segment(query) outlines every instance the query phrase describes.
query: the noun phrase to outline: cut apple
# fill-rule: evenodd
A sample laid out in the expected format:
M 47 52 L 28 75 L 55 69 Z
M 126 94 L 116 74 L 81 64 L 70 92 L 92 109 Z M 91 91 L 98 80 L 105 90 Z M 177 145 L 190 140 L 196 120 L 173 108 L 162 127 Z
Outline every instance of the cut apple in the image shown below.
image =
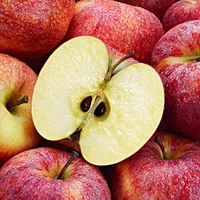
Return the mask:
M 117 64 L 110 66 L 111 63 L 107 48 L 102 41 L 94 37 L 88 36 L 81 36 L 70 40 L 59 47 L 50 57 L 40 72 L 33 94 L 32 109 L 33 120 L 37 130 L 43 137 L 49 140 L 59 140 L 67 138 L 74 142 L 79 144 L 82 155 L 89 162 L 96 165 L 110 165 L 122 161 L 140 149 L 150 138 L 158 126 L 162 116 L 164 105 L 164 92 L 162 83 L 160 78 L 156 71 L 150 66 L 142 63 L 133 64 L 121 70 L 114 73 L 114 70 Z

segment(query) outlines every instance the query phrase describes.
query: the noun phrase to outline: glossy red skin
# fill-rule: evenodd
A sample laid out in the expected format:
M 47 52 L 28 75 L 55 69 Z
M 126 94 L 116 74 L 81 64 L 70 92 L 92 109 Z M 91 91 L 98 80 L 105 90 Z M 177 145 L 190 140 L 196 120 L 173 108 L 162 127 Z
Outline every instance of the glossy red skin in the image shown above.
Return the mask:
M 178 56 L 176 57 L 183 56 L 190 56 L 199 55 L 200 37 L 200 20 L 195 20 L 186 22 L 180 24 L 173 28 L 162 36 L 155 46 L 152 53 L 151 64 L 154 66 L 158 65 L 162 60 L 162 59 L 167 58 L 171 56 Z
M 68 177 L 62 181 L 52 177 L 57 176 L 64 165 L 70 158 L 70 153 L 51 148 L 39 148 L 25 151 L 11 158 L 0 170 L 0 199 L 3 200 L 42 200 L 111 200 L 110 192 L 107 184 L 103 176 L 98 168 L 87 163 L 81 158 L 76 158 L 68 168 Z
M 195 20 L 199 20 L 200 18 L 200 0 L 195 0 L 197 1 L 191 0 L 182 0 L 175 3 L 168 9 L 163 17 L 162 22 L 163 25 L 165 30 L 166 31 L 170 30 L 170 29 L 179 24 L 188 21 Z
M 4 0 L 0 2 L 0 52 L 7 53 L 23 60 L 27 60 L 39 58 L 45 55 L 49 52 L 54 49 L 63 38 L 66 33 L 69 24 L 74 13 L 75 5 L 75 0 L 42 0 L 44 1 L 36 0 Z
M 194 21 L 186 22 L 175 27 L 165 34 L 156 45 L 152 54 L 152 64 L 156 69 L 160 75 L 164 85 L 165 91 L 165 120 L 168 125 L 173 131 L 188 137 L 195 139 L 200 139 L 200 78 L 200 62 L 195 62 L 191 64 L 181 64 L 177 62 L 176 64 L 171 64 L 163 61 L 164 58 L 168 58 L 171 56 L 175 56 L 180 57 L 184 56 L 199 55 L 198 50 L 200 43 L 200 20 Z
M 113 200 L 134 200 L 132 199 L 143 200 L 151 199 L 160 200 L 197 200 L 200 196 L 200 143 L 177 136 L 175 135 L 165 134 L 163 135 L 159 135 L 159 139 L 163 145 L 169 157 L 175 158 L 170 160 L 162 160 L 162 152 L 160 146 L 152 140 L 150 141 L 135 154 L 121 163 L 111 166 L 107 173 L 109 173 L 109 184 Z
M 126 54 L 134 51 L 135 55 L 135 59 L 142 62 L 149 62 L 151 55 L 152 50 L 158 40 L 163 34 L 163 30 L 162 25 L 158 18 L 154 15 L 148 11 L 142 8 L 138 7 L 134 7 L 129 5 L 114 1 L 100 0 L 88 0 L 90 1 L 83 0 L 83 1 L 77 1 L 75 15 L 70 24 L 66 39 L 70 39 L 77 36 L 85 35 L 89 35 L 97 37 L 110 46 L 121 52 Z
M 170 65 L 162 67 L 157 67 L 156 70 L 160 74 L 165 90 L 165 108 L 164 119 L 170 129 L 189 138 L 196 139 L 200 139 L 200 62 L 189 64 L 182 64 Z
M 165 12 L 173 3 L 177 1 L 178 0 L 118 0 L 118 1 L 129 4 L 135 6 L 137 6 L 142 7 L 150 11 L 156 15 L 159 19 L 162 19 L 162 17 Z

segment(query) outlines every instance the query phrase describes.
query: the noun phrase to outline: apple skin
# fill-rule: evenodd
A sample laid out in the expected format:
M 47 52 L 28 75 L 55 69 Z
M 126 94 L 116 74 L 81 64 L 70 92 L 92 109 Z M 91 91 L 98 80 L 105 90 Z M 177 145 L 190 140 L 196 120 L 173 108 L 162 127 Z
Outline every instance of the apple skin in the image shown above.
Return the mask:
M 190 138 L 196 139 L 200 139 L 200 79 L 200 62 L 197 60 L 193 60 L 193 62 L 187 62 L 187 59 L 182 61 L 179 59 L 191 58 L 194 56 L 199 55 L 200 33 L 200 20 L 196 20 L 192 21 L 189 21 L 178 25 L 167 32 L 159 41 L 156 45 L 153 51 L 152 56 L 152 64 L 160 75 L 165 89 L 165 106 L 164 119 L 171 130 L 178 133 Z
M 150 11 L 156 15 L 159 19 L 162 19 L 162 17 L 166 10 L 175 2 L 177 2 L 177 0 L 118 0 L 118 1 L 129 4 L 135 6 L 143 7 L 144 8 Z
M 8 161 L 5 164 L 0 170 L 0 200 L 9 200 L 13 199 L 18 200 L 33 200 L 37 199 L 44 200 L 82 200 L 86 199 L 91 200 L 110 200 L 111 198 L 109 188 L 100 170 L 96 167 L 91 165 L 78 156 L 65 171 L 64 178 L 58 180 L 57 178 L 62 168 L 69 159 L 71 154 L 70 153 L 51 148 L 43 147 L 25 151 L 13 157 Z
M 24 61 L 29 60 L 33 60 L 41 57 L 45 55 L 49 52 L 54 49 L 63 38 L 67 31 L 68 26 L 73 16 L 75 7 L 75 0 L 42 0 L 44 1 L 36 0 L 6 0 L 0 2 L 0 52 L 9 54 L 15 57 L 19 58 Z
M 112 198 L 114 200 L 130 200 L 134 199 L 141 200 L 147 199 L 166 200 L 166 199 L 170 200 L 174 199 L 178 200 L 199 199 L 200 193 L 200 143 L 180 136 L 167 133 L 156 133 L 152 139 L 142 147 L 139 151 L 129 158 L 118 164 L 109 167 L 106 171 L 108 177 Z M 156 134 L 163 145 L 168 159 L 163 159 L 162 151 L 158 144 L 154 140 Z
M 5 54 L 0 54 L 0 89 L 1 93 L 0 97 L 1 101 L 0 108 L 0 119 L 1 117 L 0 126 L 0 161 L 4 162 L 12 156 L 24 150 L 35 147 L 39 142 L 41 137 L 37 133 L 32 120 L 31 111 L 31 103 L 33 90 L 35 83 L 37 79 L 37 75 L 25 64 L 17 59 Z M 29 99 L 28 103 L 16 106 L 12 112 L 9 112 L 6 108 L 7 103 L 12 102 L 24 96 L 27 95 Z
M 141 62 L 148 62 L 150 59 L 152 50 L 156 43 L 163 34 L 163 28 L 161 23 L 155 15 L 148 11 L 142 8 L 129 5 L 114 1 L 100 0 L 84 0 L 76 2 L 75 14 L 70 24 L 65 40 L 73 38 L 77 36 L 88 35 L 96 37 L 100 39 L 105 43 L 119 51 L 126 54 L 131 52 L 135 52 L 135 59 Z
M 195 20 L 199 20 L 200 18 L 200 1 L 198 0 L 182 0 L 173 4 L 166 12 L 163 17 L 162 22 L 163 25 L 165 30 L 166 31 L 170 30 L 170 29 L 179 24 L 188 21 Z

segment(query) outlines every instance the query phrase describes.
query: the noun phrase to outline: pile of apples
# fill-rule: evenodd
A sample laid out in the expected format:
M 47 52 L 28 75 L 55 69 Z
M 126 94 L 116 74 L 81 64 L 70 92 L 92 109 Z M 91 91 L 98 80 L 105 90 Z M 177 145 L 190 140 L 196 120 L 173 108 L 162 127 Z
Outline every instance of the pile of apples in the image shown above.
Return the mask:
M 115 0 L 0 0 L 0 166 L 0 200 L 141 200 L 200 200 L 200 11 L 200 0 Z

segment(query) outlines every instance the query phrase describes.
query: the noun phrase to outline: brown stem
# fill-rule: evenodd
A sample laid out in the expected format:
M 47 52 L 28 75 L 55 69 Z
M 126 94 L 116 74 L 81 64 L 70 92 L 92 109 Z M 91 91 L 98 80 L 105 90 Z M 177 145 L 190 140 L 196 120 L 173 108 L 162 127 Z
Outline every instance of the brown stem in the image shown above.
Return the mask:
M 23 96 L 22 98 L 15 100 L 14 100 L 10 102 L 8 102 L 6 106 L 9 111 L 12 112 L 16 106 L 26 103 L 28 103 L 29 99 L 27 95 Z
M 62 177 L 66 170 L 76 157 L 80 155 L 79 154 L 77 151 L 72 151 L 71 157 L 69 159 L 65 164 L 63 168 L 61 170 L 57 178 L 58 179 L 62 179 Z
M 167 154 L 165 150 L 165 148 L 162 142 L 160 141 L 158 136 L 156 136 L 154 140 L 158 145 L 160 148 L 162 152 L 163 158 L 165 160 L 167 160 Z
M 132 52 L 128 54 L 119 60 L 110 67 L 108 72 L 107 73 L 105 78 L 105 82 L 109 81 L 113 73 L 113 72 L 119 64 L 120 64 L 124 61 L 134 56 L 134 53 Z

